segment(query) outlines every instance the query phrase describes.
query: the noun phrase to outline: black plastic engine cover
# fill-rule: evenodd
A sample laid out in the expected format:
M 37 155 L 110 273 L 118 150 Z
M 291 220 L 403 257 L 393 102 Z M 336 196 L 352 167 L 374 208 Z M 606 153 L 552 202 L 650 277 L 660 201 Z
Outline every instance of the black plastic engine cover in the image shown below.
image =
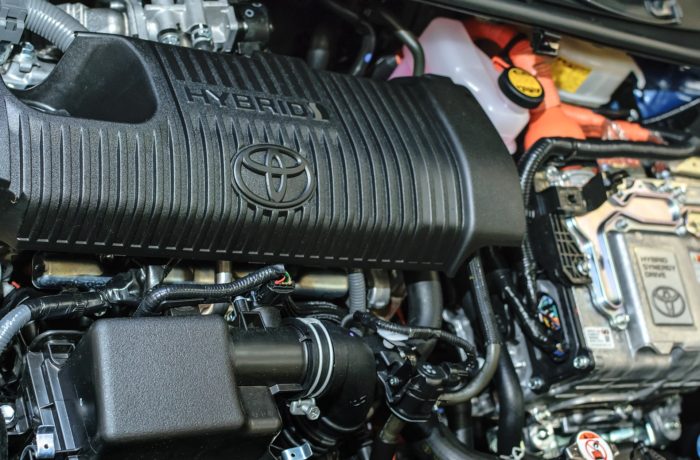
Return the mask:
M 455 271 L 470 253 L 483 245 L 519 245 L 524 229 L 524 214 L 515 167 L 491 123 L 468 91 L 441 77 L 407 78 L 386 83 L 311 70 L 298 60 L 266 54 L 248 58 L 219 55 L 114 36 L 86 35 L 78 37 L 47 81 L 32 90 L 15 94 L 0 87 L 0 238 L 15 249 L 94 252 L 128 255 L 268 261 L 330 266 L 364 266 Z

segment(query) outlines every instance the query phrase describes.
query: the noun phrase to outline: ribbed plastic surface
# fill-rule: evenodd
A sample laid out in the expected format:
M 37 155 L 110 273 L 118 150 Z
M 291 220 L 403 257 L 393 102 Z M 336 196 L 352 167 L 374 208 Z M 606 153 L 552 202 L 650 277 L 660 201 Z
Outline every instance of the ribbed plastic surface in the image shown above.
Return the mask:
M 114 37 L 92 36 L 78 38 L 47 83 L 21 96 L 21 103 L 3 87 L 0 132 L 0 177 L 3 181 L 1 235 L 5 243 L 21 248 L 156 256 L 269 261 L 332 266 L 382 266 L 391 268 L 454 270 L 472 250 L 486 244 L 510 245 L 519 243 L 524 221 L 515 169 L 497 134 L 468 92 L 440 78 L 407 79 L 386 83 L 309 70 L 301 61 L 266 54 L 251 58 L 224 56 Z M 55 114 L 42 113 L 26 104 L 53 107 Z

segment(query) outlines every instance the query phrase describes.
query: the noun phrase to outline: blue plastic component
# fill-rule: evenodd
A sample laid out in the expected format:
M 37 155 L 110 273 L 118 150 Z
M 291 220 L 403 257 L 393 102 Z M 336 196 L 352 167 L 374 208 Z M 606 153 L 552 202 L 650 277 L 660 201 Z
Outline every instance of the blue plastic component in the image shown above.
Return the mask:
M 646 89 L 635 91 L 635 96 L 641 119 L 646 120 L 661 116 L 691 103 L 700 97 L 700 74 L 697 70 L 684 68 L 645 61 L 640 61 L 647 81 Z

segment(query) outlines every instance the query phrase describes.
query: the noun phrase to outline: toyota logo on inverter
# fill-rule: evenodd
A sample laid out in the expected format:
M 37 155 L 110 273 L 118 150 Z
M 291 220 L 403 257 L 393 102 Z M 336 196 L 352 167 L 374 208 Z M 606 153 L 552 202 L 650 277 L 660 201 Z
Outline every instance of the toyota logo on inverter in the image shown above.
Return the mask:
M 304 203 L 311 197 L 316 185 L 315 177 L 308 161 L 298 153 L 286 147 L 268 144 L 262 144 L 247 147 L 239 151 L 233 159 L 233 186 L 238 191 L 251 203 L 265 208 L 283 210 L 296 208 Z

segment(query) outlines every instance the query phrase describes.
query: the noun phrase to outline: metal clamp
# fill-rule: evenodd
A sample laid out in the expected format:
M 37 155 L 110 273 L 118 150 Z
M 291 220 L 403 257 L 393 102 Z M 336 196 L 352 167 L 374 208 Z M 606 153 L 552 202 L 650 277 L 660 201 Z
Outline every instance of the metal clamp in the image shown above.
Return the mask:
M 285 450 L 281 452 L 281 460 L 305 460 L 311 458 L 313 455 L 312 449 L 308 443 L 301 444 L 303 445 L 290 448 Z
M 25 29 L 27 15 L 28 11 L 25 0 L 5 0 L 0 7 L 0 42 L 9 42 L 15 44 L 20 42 L 23 33 Z
M 310 420 L 317 420 L 320 416 L 321 413 L 319 407 L 317 406 L 314 398 L 307 399 L 302 399 L 290 402 L 289 409 L 291 414 L 300 416 L 302 415 L 306 416 Z
M 48 425 L 42 425 L 37 428 L 35 440 L 36 446 L 36 459 L 52 459 L 55 457 L 56 453 L 54 441 L 54 435 L 55 427 Z

